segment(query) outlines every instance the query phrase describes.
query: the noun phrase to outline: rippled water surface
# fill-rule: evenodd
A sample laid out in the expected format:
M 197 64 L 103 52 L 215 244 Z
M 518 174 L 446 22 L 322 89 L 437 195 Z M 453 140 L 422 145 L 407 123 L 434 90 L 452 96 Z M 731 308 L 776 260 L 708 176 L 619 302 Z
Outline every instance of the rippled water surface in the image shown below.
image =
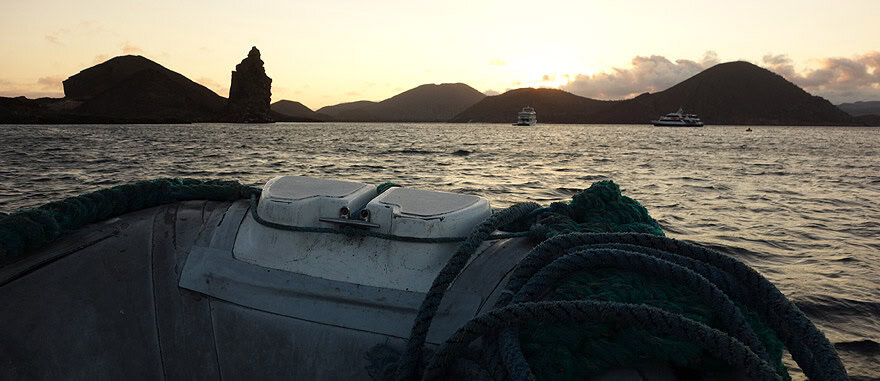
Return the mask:
M 229 124 L 159 125 L 0 126 L 0 211 L 7 212 L 118 184 L 160 177 L 225 178 L 258 185 L 277 175 L 293 174 L 376 183 L 391 181 L 413 187 L 484 195 L 497 207 L 528 200 L 544 204 L 567 199 L 596 180 L 614 179 L 627 195 L 643 203 L 671 237 L 708 244 L 756 267 L 812 318 L 838 348 L 851 376 L 880 378 L 880 148 L 880 128 L 753 127 L 713 127 L 685 129 L 608 125 L 541 125 L 534 127 L 474 124 L 327 124 L 233 125 Z

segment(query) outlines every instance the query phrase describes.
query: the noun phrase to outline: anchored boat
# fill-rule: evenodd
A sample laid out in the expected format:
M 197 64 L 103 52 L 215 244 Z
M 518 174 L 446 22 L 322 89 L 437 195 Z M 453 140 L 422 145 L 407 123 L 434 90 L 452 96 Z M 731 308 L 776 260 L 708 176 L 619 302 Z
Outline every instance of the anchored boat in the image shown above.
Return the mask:
M 774 286 L 744 264 L 706 248 L 667 238 L 644 208 L 608 181 L 597 183 L 565 202 L 543 208 L 530 202 L 495 211 L 479 196 L 285 175 L 268 181 L 262 190 L 228 182 L 164 179 L 119 186 L 0 217 L 0 362 L 0 379 L 159 379 L 408 379 L 513 378 L 570 379 L 601 376 L 635 380 L 650 376 L 668 379 L 737 374 L 756 379 L 777 379 L 787 374 L 780 361 L 783 343 L 811 379 L 844 379 L 846 372 L 826 338 Z
M 512 125 L 517 126 L 533 126 L 537 124 L 537 119 L 535 110 L 531 107 L 524 107 L 518 114 L 518 121 Z
M 696 114 L 688 114 L 684 113 L 682 107 L 678 111 L 661 116 L 658 120 L 651 121 L 654 126 L 679 127 L 701 127 L 705 125 Z

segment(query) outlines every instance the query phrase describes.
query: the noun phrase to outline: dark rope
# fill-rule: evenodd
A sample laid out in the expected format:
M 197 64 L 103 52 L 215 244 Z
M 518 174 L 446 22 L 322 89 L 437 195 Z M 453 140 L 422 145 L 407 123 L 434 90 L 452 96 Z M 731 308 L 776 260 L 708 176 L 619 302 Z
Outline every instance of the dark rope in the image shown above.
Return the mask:
M 534 203 L 525 203 L 515 205 L 492 215 L 475 228 L 470 236 L 459 247 L 444 267 L 435 278 L 422 303 L 416 316 L 406 348 L 398 368 L 397 379 L 408 380 L 416 378 L 421 364 L 423 346 L 432 321 L 450 283 L 456 278 L 467 262 L 477 249 L 498 227 L 506 225 L 528 214 L 539 206 Z
M 552 262 L 533 275 L 528 281 L 514 296 L 510 303 L 514 304 L 537 300 L 542 294 L 567 277 L 577 272 L 598 268 L 614 268 L 625 271 L 636 271 L 643 275 L 681 283 L 697 294 L 715 311 L 720 313 L 720 323 L 726 332 L 732 332 L 732 336 L 745 344 L 763 360 L 769 362 L 769 355 L 741 312 L 727 296 L 707 279 L 684 267 L 640 253 L 611 249 L 587 249 L 562 256 Z M 503 365 L 509 370 L 512 379 L 531 379 L 535 378 L 522 353 L 516 328 L 507 328 L 500 336 L 500 348 L 489 348 L 495 352 L 500 351 Z
M 732 332 L 732 336 L 745 344 L 762 359 L 767 360 L 768 356 L 764 347 L 746 321 L 742 313 L 724 293 L 704 277 L 684 267 L 642 254 L 610 249 L 595 249 L 580 251 L 563 256 L 543 268 L 526 283 L 513 298 L 511 304 L 537 300 L 541 293 L 575 272 L 598 268 L 614 268 L 624 271 L 635 271 L 647 276 L 681 283 L 703 299 L 714 310 L 721 314 L 721 323 L 726 332 Z
M 737 301 L 756 311 L 785 344 L 794 359 L 810 379 L 821 380 L 842 380 L 847 378 L 845 369 L 835 349 L 809 319 L 774 286 L 754 270 L 734 259 L 709 249 L 673 239 L 648 234 L 628 233 L 600 233 L 596 234 L 570 234 L 557 236 L 541 243 L 521 261 L 511 276 L 505 289 L 499 297 L 496 307 L 502 307 L 510 303 L 513 297 L 534 274 L 556 258 L 565 254 L 569 249 L 594 244 L 611 244 L 620 243 L 639 246 L 673 253 L 703 262 L 725 272 L 736 282 L 737 288 L 743 291 L 743 298 Z
M 402 186 L 398 184 L 393 182 L 384 182 L 386 183 L 379 184 L 377 187 L 377 194 L 381 194 L 388 190 L 389 189 L 395 187 L 400 187 Z
M 82 226 L 126 213 L 169 203 L 188 200 L 230 201 L 244 198 L 260 193 L 260 189 L 240 184 L 236 181 L 181 179 L 156 179 L 111 187 L 86 194 L 48 203 L 39 207 L 21 210 L 8 215 L 0 216 L 0 266 L 20 259 L 31 252 Z
M 668 336 L 696 343 L 733 367 L 743 369 L 748 377 L 755 380 L 780 380 L 781 378 L 772 367 L 739 341 L 720 331 L 690 319 L 651 306 L 604 302 L 582 301 L 553 301 L 537 303 L 531 302 L 517 304 L 494 310 L 473 319 L 460 328 L 440 346 L 426 368 L 422 380 L 436 380 L 445 374 L 448 367 L 471 342 L 477 338 L 499 329 L 519 326 L 525 323 L 535 322 L 565 324 L 581 324 L 598 322 L 613 322 L 633 325 Z

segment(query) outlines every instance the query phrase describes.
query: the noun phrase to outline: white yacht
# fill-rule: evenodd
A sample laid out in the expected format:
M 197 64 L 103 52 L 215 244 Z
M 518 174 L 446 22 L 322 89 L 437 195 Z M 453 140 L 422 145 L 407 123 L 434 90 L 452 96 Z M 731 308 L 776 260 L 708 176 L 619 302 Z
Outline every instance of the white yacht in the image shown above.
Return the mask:
M 524 107 L 521 112 L 518 113 L 518 121 L 512 125 L 516 126 L 532 126 L 537 123 L 537 119 L 535 110 L 531 107 Z
M 654 126 L 683 127 L 701 127 L 705 125 L 696 114 L 684 114 L 682 107 L 676 112 L 667 114 L 661 117 L 657 120 L 653 120 L 652 122 Z

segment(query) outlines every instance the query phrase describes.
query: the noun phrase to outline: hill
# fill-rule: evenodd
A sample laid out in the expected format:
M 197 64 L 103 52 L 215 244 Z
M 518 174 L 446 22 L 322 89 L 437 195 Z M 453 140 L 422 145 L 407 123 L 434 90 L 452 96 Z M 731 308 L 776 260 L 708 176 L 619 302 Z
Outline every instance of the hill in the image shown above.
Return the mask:
M 449 120 L 462 111 L 484 98 L 484 94 L 463 83 L 452 84 L 427 84 L 411 89 L 380 102 L 363 101 L 347 103 L 321 108 L 316 112 L 328 115 L 340 121 L 402 122 L 440 122 Z
M 512 123 L 517 121 L 517 114 L 524 106 L 530 106 L 536 108 L 539 123 L 589 123 L 590 116 L 617 103 L 613 101 L 601 101 L 578 96 L 558 89 L 540 88 L 522 88 L 509 91 L 499 95 L 487 97 L 462 112 L 450 120 L 454 122 Z
M 845 103 L 837 105 L 837 107 L 844 111 L 853 116 L 872 115 L 880 115 L 880 101 L 858 101 L 860 102 L 849 103 Z
M 371 101 L 357 101 L 353 102 L 348 102 L 330 106 L 326 106 L 319 109 L 316 112 L 320 114 L 327 115 L 339 121 L 357 121 L 374 120 L 375 116 L 367 110 L 371 109 L 378 103 Z
M 315 112 L 306 106 L 299 102 L 287 100 L 280 100 L 271 104 L 270 108 L 274 113 L 278 114 L 274 119 L 278 121 L 329 121 L 333 119 L 327 115 L 320 114 Z
M 812 95 L 775 73 L 746 62 L 730 62 L 716 65 L 666 90 L 653 94 L 643 94 L 635 98 L 620 102 L 589 117 L 591 123 L 646 123 L 662 114 L 674 111 L 681 107 L 687 112 L 699 114 L 703 121 L 710 124 L 802 125 L 838 125 L 859 124 L 853 118 L 822 98 Z
M 84 70 L 62 82 L 66 99 L 83 103 L 70 111 L 75 114 L 124 120 L 167 120 L 208 121 L 216 118 L 216 113 L 225 106 L 227 100 L 209 89 L 144 57 L 128 55 L 113 58 L 105 62 Z

